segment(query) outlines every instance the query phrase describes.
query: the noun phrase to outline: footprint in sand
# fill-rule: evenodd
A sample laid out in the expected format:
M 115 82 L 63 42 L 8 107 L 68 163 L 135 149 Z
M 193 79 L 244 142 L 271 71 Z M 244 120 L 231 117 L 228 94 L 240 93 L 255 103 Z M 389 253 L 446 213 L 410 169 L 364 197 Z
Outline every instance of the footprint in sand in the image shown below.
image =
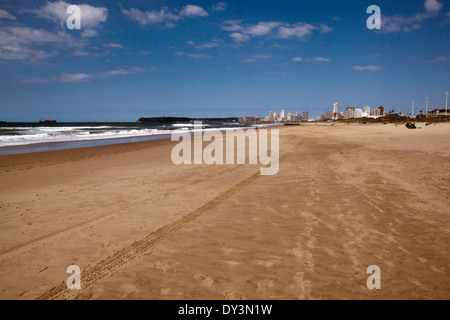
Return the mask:
M 430 267 L 434 272 L 443 273 L 445 274 L 445 271 L 441 270 L 442 269 L 444 268 L 442 268 L 440 269 L 434 266 L 432 264 Z
M 310 212 L 306 211 L 303 211 L 300 213 L 301 217 L 302 217 L 306 219 L 308 219 L 312 217 L 314 215 Z
M 304 299 L 309 297 L 309 289 L 308 291 L 306 287 L 307 287 L 311 286 L 312 282 L 304 279 L 304 272 L 297 272 L 293 277 L 293 282 L 294 282 L 296 286 L 298 286 L 301 291 L 301 295 L 299 297 L 300 300 Z
M 423 263 L 425 263 L 429 260 L 426 258 L 422 257 L 418 257 L 418 260 Z
M 292 253 L 297 257 L 302 257 L 303 253 L 302 249 L 300 248 L 294 248 L 293 250 L 292 248 Z
M 301 249 L 303 248 L 294 248 L 292 251 L 295 256 L 297 257 L 298 261 L 307 267 L 311 267 L 310 268 L 314 267 L 314 263 L 312 261 L 312 255 L 310 251 L 305 251 Z
M 314 242 L 318 239 L 315 237 L 310 237 L 308 241 L 307 242 L 307 247 L 309 248 L 313 248 L 313 246 Z
M 155 268 L 164 272 L 168 271 L 167 270 L 167 269 L 164 263 L 160 261 L 156 261 L 153 265 Z
M 194 279 L 201 283 L 205 285 L 211 285 L 215 282 L 214 281 L 213 279 L 209 277 L 204 275 L 198 274 L 199 275 L 194 275 Z
M 239 292 L 227 292 L 229 293 L 225 293 L 225 296 L 227 300 L 243 300 L 244 298 L 243 294 Z

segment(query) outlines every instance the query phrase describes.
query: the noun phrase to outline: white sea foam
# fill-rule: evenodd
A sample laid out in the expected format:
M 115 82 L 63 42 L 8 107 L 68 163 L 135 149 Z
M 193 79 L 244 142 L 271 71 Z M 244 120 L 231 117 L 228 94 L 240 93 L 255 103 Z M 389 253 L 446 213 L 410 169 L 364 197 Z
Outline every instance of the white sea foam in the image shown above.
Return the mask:
M 23 128 L 19 131 L 20 135 L 2 135 L 0 130 L 0 147 L 33 144 L 37 143 L 60 142 L 81 141 L 102 139 L 123 138 L 156 135 L 171 134 L 174 130 L 142 129 L 101 131 L 99 132 L 94 132 L 100 128 L 98 127 L 87 127 L 83 128 L 77 127 L 68 128 L 62 127 L 56 128 L 30 128 L 30 130 L 22 130 Z
M 119 138 L 128 138 L 161 135 L 184 134 L 214 131 L 223 131 L 239 129 L 247 129 L 250 127 L 212 127 L 207 124 L 202 124 L 203 130 L 196 129 L 193 124 L 172 124 L 174 125 L 160 126 L 157 128 L 127 127 L 107 126 L 74 126 L 60 127 L 56 126 L 22 127 L 0 127 L 0 147 L 28 145 L 30 144 L 56 142 L 86 141 L 93 140 L 99 140 Z M 253 128 L 257 127 L 261 128 L 274 125 L 259 125 L 250 126 Z M 174 128 L 169 130 L 170 126 Z

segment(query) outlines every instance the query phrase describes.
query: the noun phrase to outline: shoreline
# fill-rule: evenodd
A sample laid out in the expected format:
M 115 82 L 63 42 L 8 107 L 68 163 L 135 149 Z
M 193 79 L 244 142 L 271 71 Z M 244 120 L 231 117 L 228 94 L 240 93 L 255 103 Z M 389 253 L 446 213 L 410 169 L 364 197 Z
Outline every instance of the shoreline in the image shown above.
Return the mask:
M 170 138 L 158 139 L 145 141 L 120 143 L 103 145 L 88 147 L 73 148 L 65 149 L 51 150 L 36 152 L 22 153 L 6 154 L 0 155 L 0 167 L 3 167 L 19 165 L 30 162 L 35 163 L 44 162 L 44 163 L 67 158 L 74 158 L 74 162 L 85 157 L 89 158 L 111 153 L 115 152 L 120 154 L 128 152 L 131 150 L 136 149 L 151 148 L 159 146 L 172 144 Z
M 65 141 L 47 142 L 43 142 L 20 145 L 0 147 L 0 156 L 6 155 L 19 154 L 43 152 L 84 148 L 91 148 L 111 145 L 133 143 L 171 139 L 169 134 L 162 134 L 160 135 L 149 135 L 143 136 L 123 137 L 102 139 L 82 140 Z
M 161 134 L 141 135 L 122 137 L 114 137 L 102 139 L 97 138 L 77 140 L 41 142 L 8 146 L 0 146 L 0 155 L 18 154 L 29 153 L 63 150 L 110 145 L 128 143 L 133 143 L 137 142 L 170 139 L 172 134 L 166 133 Z M 246 127 L 220 128 L 216 130 L 212 128 L 207 128 L 202 132 L 225 132 L 229 130 L 250 129 L 258 130 L 260 128 L 279 128 L 282 126 L 253 127 L 250 126 Z M 187 131 L 183 134 L 193 134 L 196 132 Z

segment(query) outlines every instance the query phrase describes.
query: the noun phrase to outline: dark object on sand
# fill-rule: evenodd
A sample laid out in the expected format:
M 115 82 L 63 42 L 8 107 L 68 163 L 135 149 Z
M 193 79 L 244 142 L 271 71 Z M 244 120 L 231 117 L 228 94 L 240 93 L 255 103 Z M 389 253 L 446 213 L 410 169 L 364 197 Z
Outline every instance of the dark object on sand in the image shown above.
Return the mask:
M 407 123 L 406 126 L 406 128 L 411 129 L 417 129 L 415 124 L 413 123 Z

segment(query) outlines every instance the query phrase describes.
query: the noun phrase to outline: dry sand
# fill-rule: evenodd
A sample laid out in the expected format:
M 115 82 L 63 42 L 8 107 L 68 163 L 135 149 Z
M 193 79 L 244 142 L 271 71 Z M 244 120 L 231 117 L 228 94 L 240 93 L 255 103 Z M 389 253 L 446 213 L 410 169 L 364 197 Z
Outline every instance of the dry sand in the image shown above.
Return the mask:
M 170 156 L 174 144 L 169 141 L 149 142 L 19 155 L 0 156 L 0 299 L 341 299 L 450 299 L 449 211 L 450 175 L 450 125 L 432 125 L 415 131 L 392 125 L 314 126 L 280 128 L 281 168 L 276 176 L 259 176 L 259 165 L 173 165 Z M 80 266 L 82 290 L 69 291 L 66 286 L 67 267 L 73 264 Z M 381 290 L 370 290 L 366 287 L 367 269 L 371 264 L 381 267 Z

